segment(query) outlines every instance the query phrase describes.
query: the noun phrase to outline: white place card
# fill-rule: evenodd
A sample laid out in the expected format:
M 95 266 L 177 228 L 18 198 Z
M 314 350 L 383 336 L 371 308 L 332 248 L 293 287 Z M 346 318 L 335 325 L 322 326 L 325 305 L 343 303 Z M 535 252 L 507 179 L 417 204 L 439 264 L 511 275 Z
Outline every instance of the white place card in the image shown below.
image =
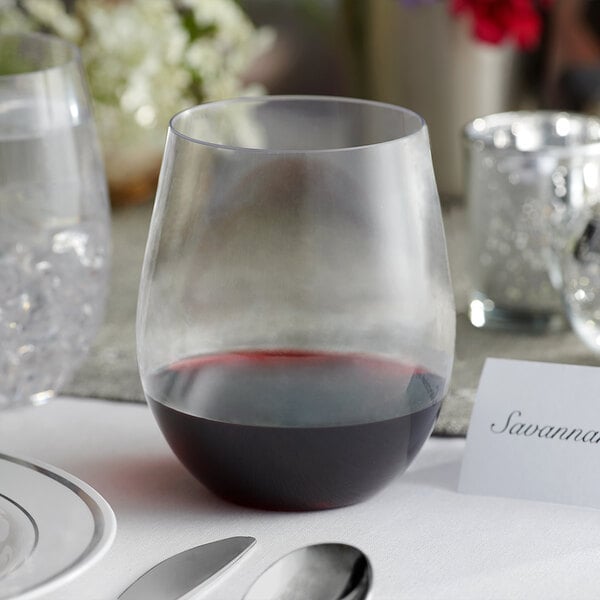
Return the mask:
M 530 499 L 600 508 L 600 367 L 578 366 L 499 359 L 488 359 L 483 370 L 469 427 L 459 483 L 459 492 Z

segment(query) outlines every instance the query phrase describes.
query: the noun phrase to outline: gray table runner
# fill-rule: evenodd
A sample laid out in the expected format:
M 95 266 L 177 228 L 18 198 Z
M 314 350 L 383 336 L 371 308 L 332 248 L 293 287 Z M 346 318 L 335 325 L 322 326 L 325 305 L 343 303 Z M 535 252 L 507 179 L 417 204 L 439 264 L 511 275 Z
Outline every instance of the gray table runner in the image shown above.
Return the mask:
M 600 362 L 570 331 L 541 335 L 534 335 L 476 329 L 470 325 L 466 316 L 467 295 L 465 218 L 464 211 L 460 206 L 447 206 L 444 212 L 447 239 L 458 313 L 455 366 L 451 386 L 435 430 L 435 434 L 457 436 L 465 435 L 476 389 L 485 358 L 489 356 L 579 364 L 596 365 Z M 68 395 L 143 402 L 144 398 L 138 374 L 135 355 L 135 315 L 139 280 L 145 244 L 151 212 L 151 204 L 116 210 L 113 214 L 113 264 L 110 296 L 108 301 L 106 319 L 89 356 L 78 372 L 75 378 L 62 392 Z

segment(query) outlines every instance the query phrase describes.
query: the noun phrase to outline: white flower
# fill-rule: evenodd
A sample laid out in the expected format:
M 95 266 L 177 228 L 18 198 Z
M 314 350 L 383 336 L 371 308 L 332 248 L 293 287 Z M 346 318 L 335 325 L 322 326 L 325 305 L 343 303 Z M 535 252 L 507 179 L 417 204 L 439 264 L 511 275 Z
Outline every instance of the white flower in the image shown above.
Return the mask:
M 4 32 L 11 32 L 28 31 L 34 29 L 34 24 L 24 15 L 19 11 L 15 0 L 0 0 L 0 30 Z
M 77 20 L 66 13 L 64 9 L 64 6 L 60 0 L 23 0 L 23 6 L 41 25 L 51 28 L 60 36 L 67 40 L 78 43 L 81 39 L 83 32 L 81 25 Z
M 168 120 L 174 113 L 199 102 L 262 92 L 260 87 L 245 88 L 242 75 L 254 59 L 273 42 L 271 30 L 256 28 L 234 0 L 133 0 L 114 2 L 102 0 L 76 0 L 73 14 L 67 13 L 61 0 L 22 0 L 25 16 L 17 7 L 15 0 L 0 0 L 0 25 L 3 30 L 23 30 L 42 27 L 62 37 L 78 43 L 95 106 L 95 116 L 105 149 L 143 143 L 145 132 L 157 130 L 156 138 L 162 144 Z

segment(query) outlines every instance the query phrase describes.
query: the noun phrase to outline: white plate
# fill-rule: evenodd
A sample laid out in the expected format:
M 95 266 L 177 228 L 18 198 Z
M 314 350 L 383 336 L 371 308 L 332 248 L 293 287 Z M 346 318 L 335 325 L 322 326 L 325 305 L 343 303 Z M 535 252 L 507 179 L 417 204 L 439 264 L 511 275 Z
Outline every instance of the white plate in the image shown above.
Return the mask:
M 108 550 L 116 535 L 116 519 L 108 503 L 89 485 L 61 470 L 37 461 L 23 459 L 0 453 L 0 600 L 30 600 L 71 580 L 94 563 Z

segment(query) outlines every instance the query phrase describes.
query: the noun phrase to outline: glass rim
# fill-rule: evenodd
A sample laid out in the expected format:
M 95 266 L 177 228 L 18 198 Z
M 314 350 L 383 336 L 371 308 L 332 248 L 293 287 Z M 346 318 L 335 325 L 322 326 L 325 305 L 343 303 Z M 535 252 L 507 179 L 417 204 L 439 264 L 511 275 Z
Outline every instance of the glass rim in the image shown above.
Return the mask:
M 267 155 L 301 155 L 327 153 L 331 154 L 341 152 L 354 151 L 383 146 L 396 143 L 416 136 L 428 128 L 426 122 L 421 115 L 414 111 L 401 106 L 379 101 L 332 95 L 304 95 L 300 94 L 282 95 L 267 95 L 260 96 L 243 96 L 206 102 L 186 108 L 174 114 L 169 121 L 168 132 L 185 141 L 209 148 L 262 154 Z M 202 111 L 218 106 L 258 103 L 265 101 L 282 102 L 312 101 L 316 102 L 329 103 L 351 104 L 383 109 L 416 118 L 418 125 L 415 130 L 403 135 L 373 143 L 342 147 L 303 149 L 277 149 L 250 147 L 212 142 L 191 136 L 178 129 L 175 122 L 184 115 Z
M 597 124 L 600 132 L 600 117 L 595 115 L 559 110 L 519 110 L 495 113 L 474 118 L 465 124 L 462 129 L 462 142 L 467 145 L 479 142 L 485 142 L 484 136 L 498 129 L 506 128 L 513 124 L 516 119 L 527 119 L 536 120 L 542 123 L 551 123 L 563 118 L 583 124 Z M 567 145 L 549 144 L 539 147 L 521 149 L 513 146 L 504 147 L 486 144 L 486 147 L 497 152 L 524 154 L 546 154 L 550 153 L 569 154 L 578 150 L 585 152 L 600 152 L 600 136 L 598 140 L 572 142 Z M 484 127 L 477 127 L 478 122 Z
M 47 73 L 55 71 L 59 71 L 80 61 L 80 52 L 78 47 L 73 43 L 53 34 L 31 31 L 25 32 L 0 32 L 0 42 L 9 38 L 27 40 L 35 40 L 48 46 L 51 44 L 62 46 L 66 51 L 64 60 L 49 65 L 45 67 L 40 67 L 17 73 L 0 73 L 0 82 L 12 79 L 22 79 L 38 77 L 42 73 Z

